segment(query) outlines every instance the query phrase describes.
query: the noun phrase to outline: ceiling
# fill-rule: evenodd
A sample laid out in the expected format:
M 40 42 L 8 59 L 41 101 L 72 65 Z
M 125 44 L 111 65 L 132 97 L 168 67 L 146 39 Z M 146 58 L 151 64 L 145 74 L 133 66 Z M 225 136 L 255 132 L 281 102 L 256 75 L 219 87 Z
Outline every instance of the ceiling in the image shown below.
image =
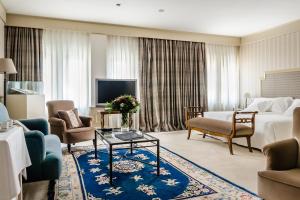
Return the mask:
M 300 0 L 1 0 L 8 13 L 57 18 L 84 21 L 105 23 L 143 27 L 202 33 L 233 36 L 243 36 L 271 28 L 295 20 L 300 19 Z M 159 9 L 164 9 L 164 12 L 159 12 Z M 119 2 L 121 6 L 115 6 Z

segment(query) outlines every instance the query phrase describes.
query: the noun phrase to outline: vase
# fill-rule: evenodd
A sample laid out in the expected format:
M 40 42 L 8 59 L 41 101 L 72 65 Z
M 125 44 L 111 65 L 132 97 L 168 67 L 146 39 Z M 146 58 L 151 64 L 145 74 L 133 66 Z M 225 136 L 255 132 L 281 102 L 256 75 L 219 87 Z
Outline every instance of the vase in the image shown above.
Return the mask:
M 122 117 L 121 122 L 121 131 L 124 132 L 129 131 L 129 113 L 121 113 Z

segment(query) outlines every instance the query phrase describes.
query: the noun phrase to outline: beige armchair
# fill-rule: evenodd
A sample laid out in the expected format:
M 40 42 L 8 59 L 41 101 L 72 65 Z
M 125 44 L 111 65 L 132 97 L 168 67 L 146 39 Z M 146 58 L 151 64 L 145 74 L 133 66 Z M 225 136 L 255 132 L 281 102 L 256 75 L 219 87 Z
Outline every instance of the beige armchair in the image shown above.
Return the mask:
M 95 136 L 94 129 L 92 126 L 92 119 L 91 117 L 87 117 L 79 116 L 84 126 L 84 127 L 77 128 L 71 129 L 67 129 L 67 127 L 65 121 L 59 118 L 58 115 L 58 111 L 64 110 L 65 111 L 69 110 L 74 109 L 74 105 L 73 101 L 65 100 L 57 100 L 55 101 L 51 101 L 47 102 L 48 112 L 48 114 L 51 132 L 59 137 L 61 142 L 67 144 L 68 146 L 68 151 L 71 152 L 71 144 L 91 140 L 95 141 Z
M 267 159 L 267 163 L 266 170 L 258 172 L 258 192 L 261 197 L 267 200 L 298 200 L 300 197 L 300 167 L 299 150 L 300 128 L 300 108 L 296 108 L 294 112 L 293 121 L 293 130 L 294 138 L 289 139 L 273 143 L 268 145 L 264 147 L 263 151 Z

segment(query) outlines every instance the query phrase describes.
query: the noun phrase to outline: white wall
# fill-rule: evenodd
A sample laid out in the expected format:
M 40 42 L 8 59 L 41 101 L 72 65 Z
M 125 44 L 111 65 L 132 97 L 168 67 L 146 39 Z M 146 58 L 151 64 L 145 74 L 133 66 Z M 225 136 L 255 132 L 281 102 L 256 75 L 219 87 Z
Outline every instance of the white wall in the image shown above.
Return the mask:
M 4 23 L 0 18 L 0 58 L 3 58 L 4 56 Z M 0 97 L 2 97 L 4 93 L 3 92 L 4 88 L 3 87 L 3 74 L 0 74 Z
M 240 50 L 240 99 L 243 103 L 244 100 L 243 95 L 248 92 L 253 97 L 260 96 L 260 81 L 266 71 L 271 71 L 285 69 L 296 68 L 300 67 L 300 24 L 298 21 L 297 24 L 289 24 L 281 27 L 277 27 L 276 29 L 250 36 L 242 39 L 242 44 Z
M 6 12 L 4 7 L 1 3 L 1 0 L 0 2 L 0 58 L 3 58 L 4 56 L 4 27 L 6 20 Z M 0 74 L 0 97 L 4 96 L 3 95 L 3 75 Z
M 92 97 L 91 102 L 92 106 L 95 106 L 95 79 L 98 78 L 106 78 L 106 56 L 107 40 L 107 36 L 105 35 L 96 34 L 92 34 L 90 35 L 91 45 L 91 99 Z

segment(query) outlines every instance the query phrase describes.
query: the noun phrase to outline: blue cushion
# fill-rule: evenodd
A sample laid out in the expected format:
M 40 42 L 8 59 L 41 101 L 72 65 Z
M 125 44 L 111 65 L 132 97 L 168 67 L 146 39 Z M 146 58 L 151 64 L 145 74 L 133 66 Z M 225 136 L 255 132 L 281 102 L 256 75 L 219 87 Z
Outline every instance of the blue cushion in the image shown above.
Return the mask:
M 43 179 L 49 180 L 58 179 L 61 173 L 62 169 L 62 154 L 60 142 L 59 138 L 55 135 L 47 135 L 44 137 L 45 139 L 46 157 L 43 163 L 42 164 L 43 175 Z
M 10 118 L 7 110 L 5 106 L 1 103 L 0 104 L 0 122 L 8 121 Z
M 62 157 L 61 143 L 60 142 L 59 138 L 55 135 L 47 135 L 44 137 L 45 141 L 45 148 L 46 154 L 49 153 L 54 153 L 60 157 Z

